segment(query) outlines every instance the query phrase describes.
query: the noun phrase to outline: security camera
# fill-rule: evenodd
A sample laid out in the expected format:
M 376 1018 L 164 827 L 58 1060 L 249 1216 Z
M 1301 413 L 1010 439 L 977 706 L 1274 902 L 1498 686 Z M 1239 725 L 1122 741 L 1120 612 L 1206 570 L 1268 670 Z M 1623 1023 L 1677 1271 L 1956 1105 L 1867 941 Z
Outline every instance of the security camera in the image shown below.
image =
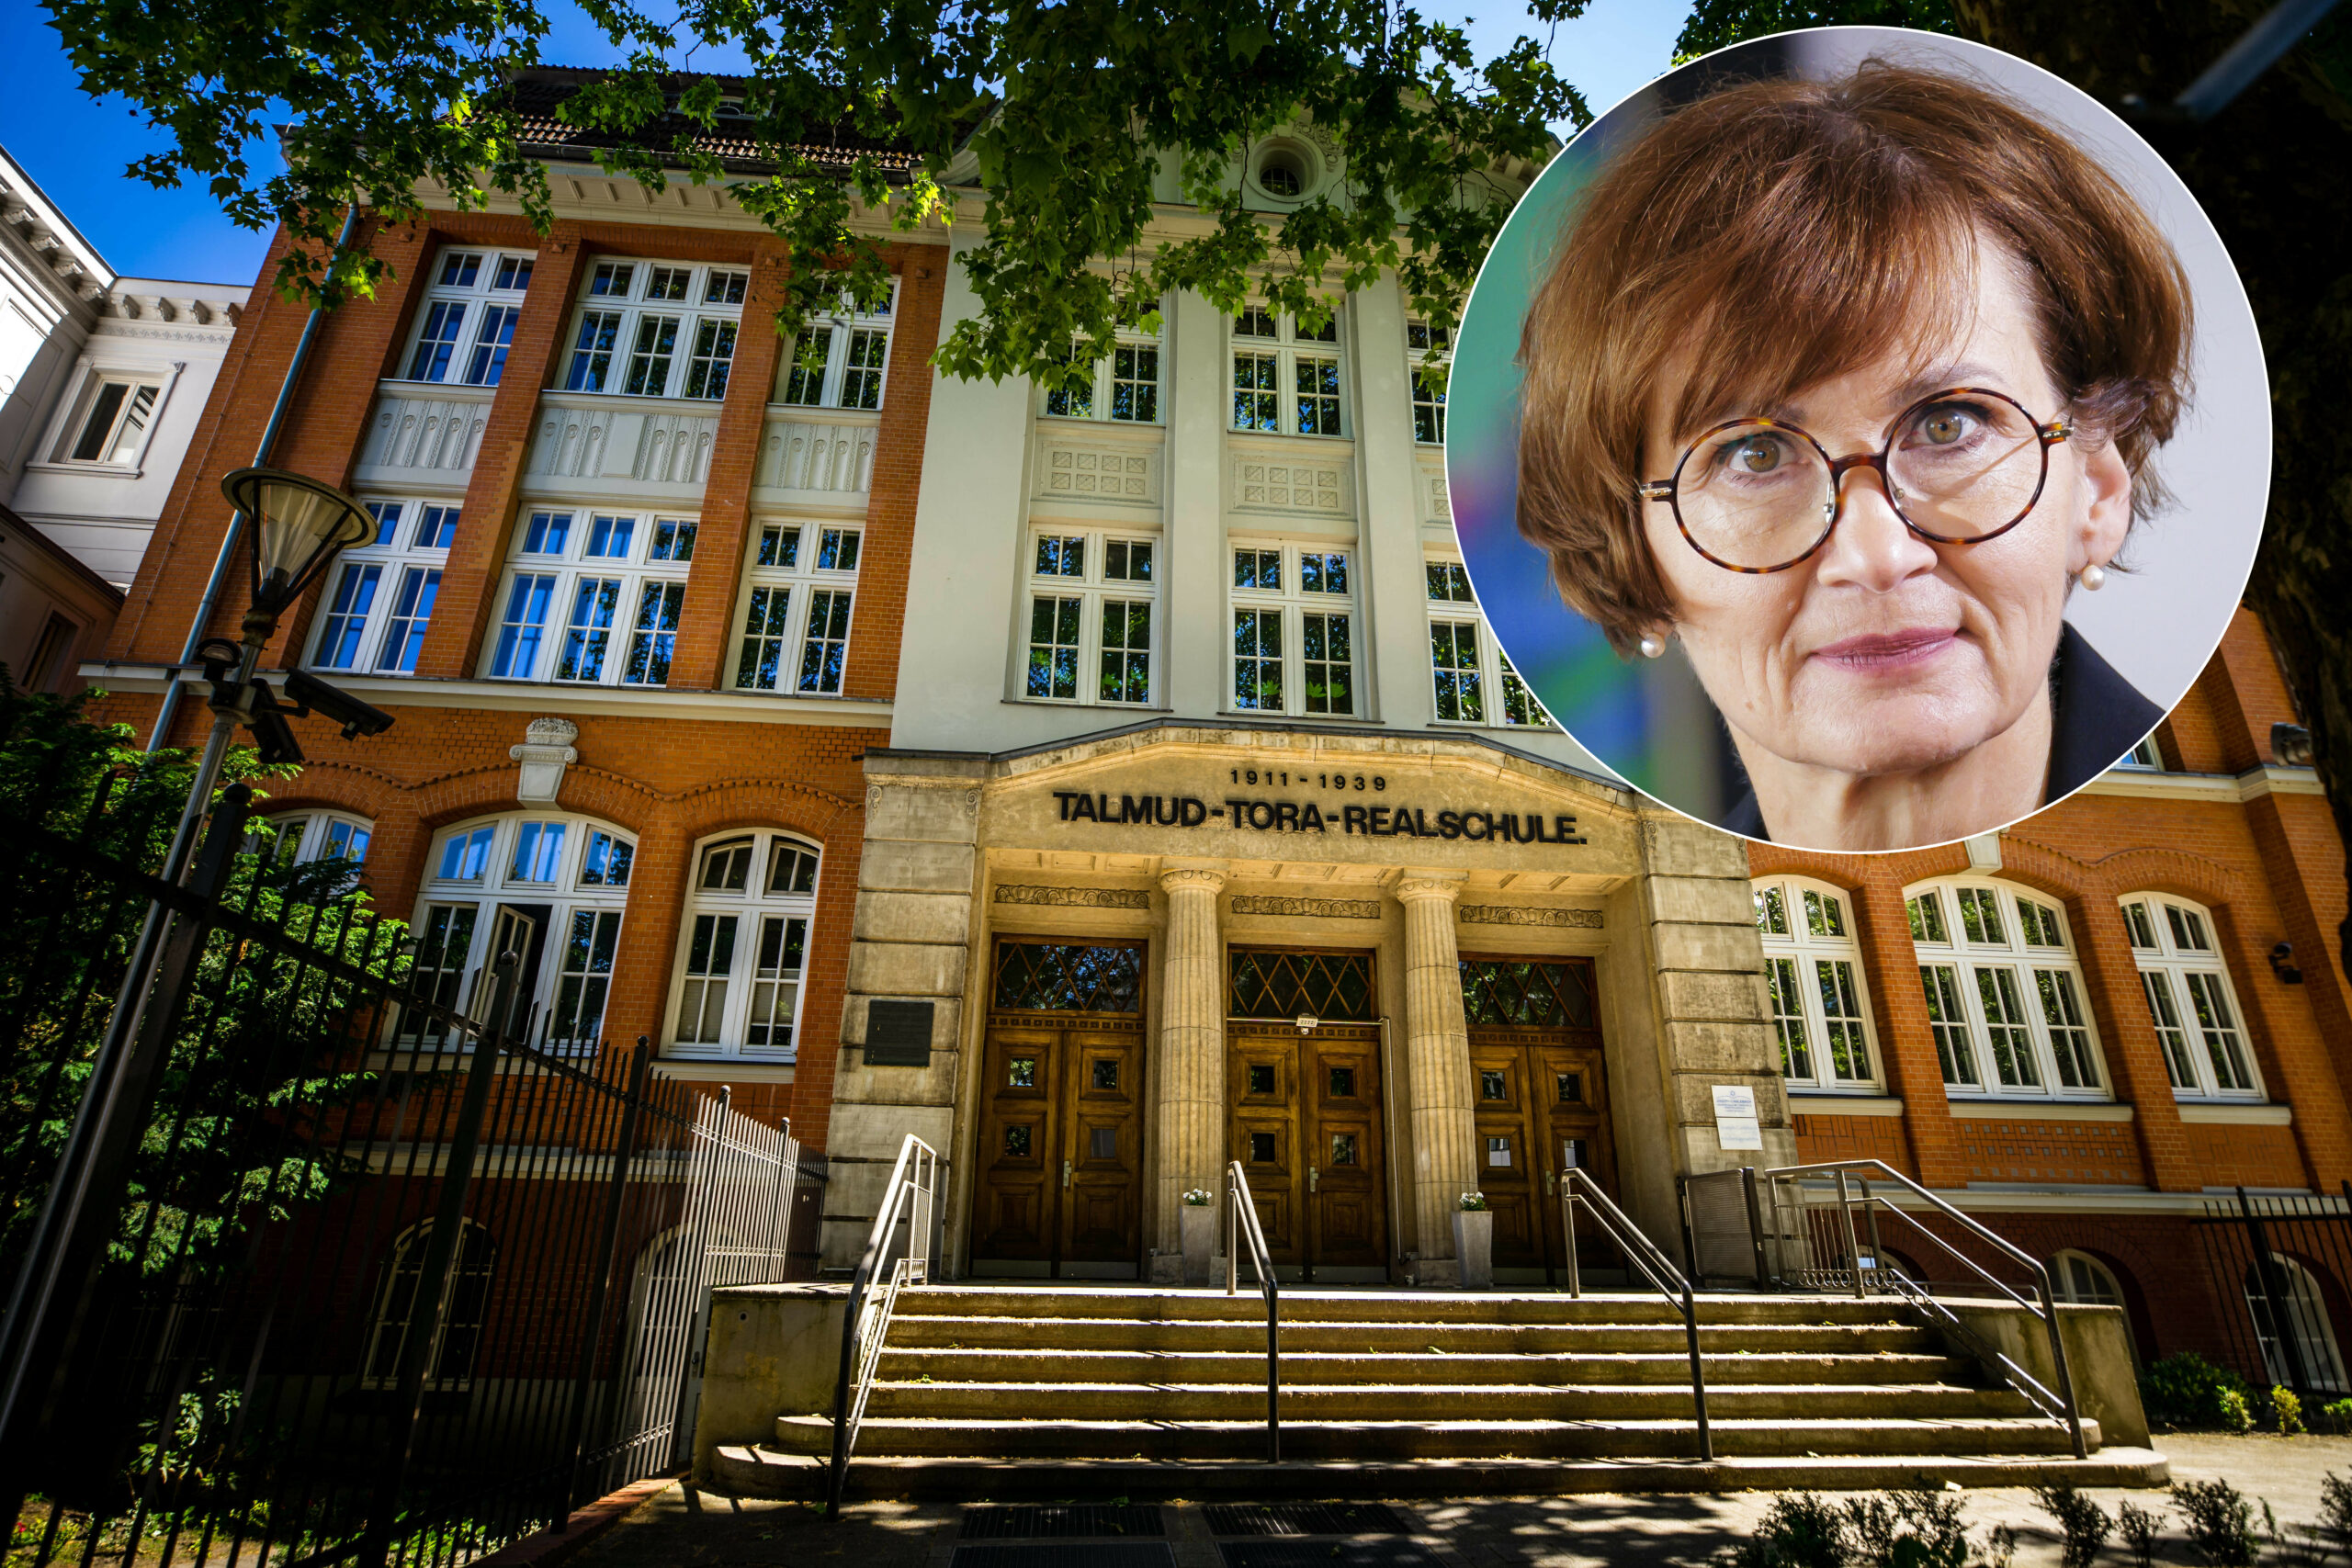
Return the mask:
M 303 762 L 304 757 L 298 741 L 284 716 L 284 711 L 264 698 L 255 704 L 248 724 L 254 737 L 258 761 L 264 764 Z
M 394 716 L 302 671 L 288 671 L 285 679 L 287 694 L 304 710 L 313 711 L 341 725 L 343 739 L 379 735 L 392 726 Z
M 2270 949 L 2267 957 L 2275 976 L 2283 984 L 2294 985 L 2302 983 L 2303 977 L 2301 969 L 2290 962 L 2294 952 L 2291 942 L 2281 940 Z

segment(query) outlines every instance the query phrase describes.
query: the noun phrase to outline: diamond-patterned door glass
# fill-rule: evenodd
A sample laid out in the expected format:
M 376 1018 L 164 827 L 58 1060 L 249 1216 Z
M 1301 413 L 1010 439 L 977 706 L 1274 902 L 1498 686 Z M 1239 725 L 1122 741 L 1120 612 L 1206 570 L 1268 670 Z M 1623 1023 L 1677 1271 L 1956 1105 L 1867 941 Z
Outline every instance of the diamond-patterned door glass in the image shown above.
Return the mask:
M 1095 1160 L 1114 1160 L 1118 1157 L 1117 1142 L 1117 1129 L 1114 1127 L 1094 1127 L 1090 1129 L 1090 1140 L 1089 1157 Z
M 1248 1069 L 1249 1093 L 1252 1095 L 1273 1095 L 1276 1091 L 1276 1076 L 1274 1066 L 1263 1064 L 1250 1064 Z
M 1269 1132 L 1252 1132 L 1250 1135 L 1250 1159 L 1252 1164 L 1271 1164 L 1276 1160 L 1276 1134 Z
M 1592 968 L 1589 960 L 1464 959 L 1460 963 L 1467 1022 L 1472 1025 L 1596 1028 Z
M 1002 1009 L 1133 1014 L 1139 1010 L 1142 949 L 1126 945 L 1003 942 L 997 946 L 993 1006 Z
M 1030 1156 L 1032 1149 L 1032 1126 L 1028 1124 L 1012 1124 L 1004 1128 L 1004 1153 L 1008 1157 L 1024 1158 Z
M 1229 961 L 1229 1011 L 1236 1018 L 1286 1021 L 1307 1014 L 1325 1021 L 1370 1022 L 1377 1016 L 1372 955 L 1364 953 L 1320 953 L 1238 948 L 1231 950 Z
M 1556 1098 L 1560 1103 L 1583 1103 L 1584 1097 L 1581 1073 L 1555 1073 Z
M 1340 1100 L 1353 1099 L 1356 1093 L 1355 1072 L 1351 1066 L 1335 1066 L 1329 1069 L 1329 1098 Z
M 1116 1090 L 1119 1086 L 1119 1062 L 1114 1058 L 1096 1058 L 1091 1065 L 1092 1088 L 1101 1090 Z
M 1502 1070 L 1486 1069 L 1480 1071 L 1481 1099 L 1487 1100 L 1505 1100 L 1508 1097 L 1506 1075 Z
M 1358 1165 L 1357 1147 L 1357 1135 L 1352 1133 L 1336 1133 L 1331 1135 L 1329 1164 L 1333 1168 L 1352 1167 Z
M 1036 1087 L 1036 1057 L 1014 1057 L 1010 1060 L 1008 1070 L 1008 1087 L 1028 1089 Z

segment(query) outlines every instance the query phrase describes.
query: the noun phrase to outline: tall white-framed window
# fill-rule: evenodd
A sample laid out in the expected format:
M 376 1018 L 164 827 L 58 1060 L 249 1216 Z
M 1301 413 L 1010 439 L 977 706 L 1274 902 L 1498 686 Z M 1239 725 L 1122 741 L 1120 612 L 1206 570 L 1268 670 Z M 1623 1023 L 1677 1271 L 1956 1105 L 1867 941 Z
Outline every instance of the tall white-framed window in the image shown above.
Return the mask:
M 683 920 L 674 973 L 667 1054 L 676 1056 L 718 1056 L 788 1061 L 794 1057 L 820 854 L 818 846 L 787 832 L 762 830 L 729 834 L 699 845 Z
M 419 382 L 492 386 L 499 384 L 534 265 L 533 254 L 466 246 L 447 246 L 436 256 L 399 373 L 401 378 Z
M 1426 592 L 1430 623 L 1430 660 L 1436 716 L 1442 722 L 1516 728 L 1550 727 L 1551 717 L 1510 662 L 1477 606 L 1464 567 L 1459 560 L 1433 557 L 1425 561 Z
M 2261 1099 L 2264 1091 L 2219 944 L 2211 913 L 2201 905 L 2160 894 L 2133 894 L 2120 899 L 2127 931 L 2151 1016 L 2177 1098 Z
M 795 339 L 779 366 L 773 400 L 785 405 L 872 410 L 882 407 L 898 281 L 893 278 L 889 295 L 876 308 L 867 311 L 844 296 L 831 313 L 813 319 Z
M 1411 378 L 1413 426 L 1416 444 L 1442 446 L 1445 438 L 1446 379 L 1442 367 L 1450 366 L 1453 355 L 1453 330 L 1412 321 L 1407 326 L 1408 366 Z
M 648 687 L 667 685 L 698 525 L 694 518 L 569 507 L 536 508 L 516 523 L 508 570 L 499 592 L 496 631 L 486 641 L 484 673 L 492 679 Z
M 745 578 L 733 682 L 735 689 L 825 697 L 842 694 L 863 532 L 854 525 L 768 519 L 754 525 L 759 536 Z
M 2249 1264 L 2243 1278 L 2245 1295 L 2267 1376 L 2273 1384 L 2302 1383 L 2326 1393 L 2344 1393 L 2349 1384 L 2324 1293 L 2312 1271 L 2298 1260 L 2273 1251 L 2268 1280 L 2258 1263 Z M 2287 1359 L 2290 1348 L 2297 1365 L 2291 1367 Z M 2281 1344 L 2280 1327 L 2284 1326 L 2288 1343 Z M 2273 1311 L 2274 1292 L 2280 1311 Z
M 1954 878 L 1906 890 L 1907 914 L 1931 1027 L 1947 1089 L 1959 1096 L 2110 1099 L 2085 988 L 2064 913 L 2053 904 L 2001 883 Z
M 1861 953 L 1844 892 L 1799 878 L 1773 878 L 1753 883 L 1754 915 L 1762 944 L 1768 988 L 1784 1077 L 1794 1087 L 1836 1092 L 1874 1091 L 1881 1079 L 1869 1017 Z
M 167 378 L 159 373 L 95 369 L 88 374 L 51 453 L 52 462 L 114 468 L 135 468 L 143 455 L 160 412 Z
M 448 550 L 461 521 L 457 502 L 389 498 L 363 502 L 377 523 L 373 537 L 339 554 L 316 617 L 311 662 L 319 669 L 383 674 L 413 674 L 437 598 Z
M 277 863 L 299 864 L 333 860 L 347 861 L 356 867 L 365 862 L 372 832 L 371 819 L 334 811 L 300 811 L 272 816 L 266 820 L 267 835 L 256 830 L 248 844 L 253 852 L 267 852 Z
M 471 1219 L 460 1219 L 460 1238 L 443 1286 L 434 1337 L 425 1359 L 425 1387 L 438 1393 L 469 1389 L 486 1317 L 498 1250 L 490 1231 Z M 380 1273 L 372 1307 L 362 1378 L 363 1386 L 373 1389 L 396 1388 L 402 1349 L 412 1325 L 416 1321 L 427 1245 L 435 1222 L 427 1219 L 399 1235 Z
M 716 400 L 726 396 L 750 277 L 743 266 L 593 257 L 587 267 L 560 384 L 564 390 Z
M 612 981 L 634 855 L 635 838 L 613 825 L 576 815 L 518 813 L 460 823 L 437 832 L 430 848 L 415 921 L 414 984 L 439 1005 L 478 1016 L 489 1004 L 489 966 L 503 950 L 519 953 L 515 1023 L 533 1043 L 555 1053 L 595 1051 Z M 413 1014 L 400 1025 L 404 1039 L 438 1040 L 440 1026 Z
M 1152 701 L 1158 610 L 1159 547 L 1155 538 L 1080 528 L 1039 525 L 1030 537 L 1027 598 L 1027 657 L 1022 695 L 1039 701 L 1148 705 Z
M 1320 330 L 1303 330 L 1294 316 L 1254 308 L 1243 311 L 1230 321 L 1231 428 L 1238 431 L 1295 435 L 1341 436 L 1348 434 L 1340 316 L 1336 307 Z
M 1051 389 L 1043 394 L 1042 412 L 1054 417 L 1150 424 L 1160 423 L 1162 389 L 1161 340 L 1156 335 L 1121 331 L 1111 355 L 1095 362 L 1091 382 L 1087 387 Z
M 1316 543 L 1268 542 L 1232 545 L 1230 681 L 1228 686 L 1234 711 L 1306 716 L 1355 716 L 1360 713 L 1354 661 L 1353 552 Z

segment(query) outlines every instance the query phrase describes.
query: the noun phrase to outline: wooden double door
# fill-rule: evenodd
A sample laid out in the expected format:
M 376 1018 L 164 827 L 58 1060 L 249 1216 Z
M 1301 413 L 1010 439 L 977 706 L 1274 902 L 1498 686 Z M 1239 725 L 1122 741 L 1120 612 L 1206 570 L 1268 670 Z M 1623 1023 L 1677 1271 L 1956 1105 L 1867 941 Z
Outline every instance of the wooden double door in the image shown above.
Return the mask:
M 1144 1052 L 1140 1022 L 1134 1018 L 993 1016 L 985 1044 L 985 1089 L 980 1118 L 971 1269 L 976 1275 L 1114 1279 L 1137 1279 L 1141 1254 Z
M 1478 1181 L 1494 1213 L 1492 1257 L 1498 1282 L 1558 1282 L 1566 1259 L 1559 1181 L 1570 1166 L 1590 1170 L 1612 1200 L 1619 1195 L 1602 1051 L 1597 1032 L 1586 1030 L 1475 1027 L 1469 1032 Z M 1622 1257 L 1587 1221 L 1578 1231 L 1580 1260 L 1586 1268 L 1622 1268 Z
M 1279 1278 L 1331 1282 L 1378 1282 L 1388 1278 L 1388 1215 L 1383 1128 L 1379 1030 L 1372 1025 L 1325 1023 L 1303 1035 L 1290 1026 L 1233 1021 L 1227 1025 L 1230 1158 L 1241 1161 Z

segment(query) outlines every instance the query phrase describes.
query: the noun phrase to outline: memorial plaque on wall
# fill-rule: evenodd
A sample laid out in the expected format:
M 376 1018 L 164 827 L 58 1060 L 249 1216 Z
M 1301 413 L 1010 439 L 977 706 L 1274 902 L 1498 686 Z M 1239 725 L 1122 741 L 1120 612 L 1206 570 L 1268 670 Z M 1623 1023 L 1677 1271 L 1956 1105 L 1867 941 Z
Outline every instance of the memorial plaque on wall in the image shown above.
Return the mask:
M 930 1001 L 876 1000 L 869 1003 L 864 1058 L 868 1066 L 927 1067 L 930 1058 L 934 1003 Z

